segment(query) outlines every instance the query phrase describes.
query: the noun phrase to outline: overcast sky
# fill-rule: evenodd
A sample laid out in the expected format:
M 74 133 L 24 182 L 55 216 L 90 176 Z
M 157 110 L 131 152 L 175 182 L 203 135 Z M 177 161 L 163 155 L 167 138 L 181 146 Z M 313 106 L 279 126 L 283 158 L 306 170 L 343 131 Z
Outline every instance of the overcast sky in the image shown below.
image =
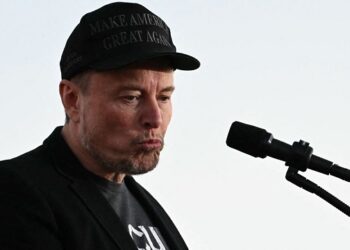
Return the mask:
M 145 0 L 138 1 L 163 18 L 170 27 L 178 51 L 188 53 L 198 58 L 203 65 L 195 72 L 176 72 L 176 90 L 174 96 L 174 116 L 166 138 L 166 147 L 161 156 L 161 162 L 155 171 L 137 178 L 160 202 L 169 213 L 191 249 L 204 250 L 231 249 L 297 250 L 310 249 L 348 249 L 350 226 L 348 217 L 324 201 L 286 181 L 284 177 L 287 169 L 282 162 L 268 158 L 256 159 L 227 147 L 225 141 L 231 123 L 236 120 L 262 127 L 272 133 L 274 137 L 289 143 L 302 139 L 309 142 L 314 149 L 314 153 L 350 169 L 349 143 L 350 63 L 350 2 L 337 0 L 256 0 L 176 1 Z M 58 1 L 38 0 L 32 1 L 0 0 L 0 80 L 1 84 L 0 99 L 0 159 L 11 158 L 40 145 L 56 126 L 64 124 L 64 114 L 58 94 L 58 84 L 60 80 L 59 61 L 66 40 L 82 15 L 109 2 L 100 0 L 62 0 Z M 350 205 L 350 184 L 336 178 L 308 171 L 303 174 Z

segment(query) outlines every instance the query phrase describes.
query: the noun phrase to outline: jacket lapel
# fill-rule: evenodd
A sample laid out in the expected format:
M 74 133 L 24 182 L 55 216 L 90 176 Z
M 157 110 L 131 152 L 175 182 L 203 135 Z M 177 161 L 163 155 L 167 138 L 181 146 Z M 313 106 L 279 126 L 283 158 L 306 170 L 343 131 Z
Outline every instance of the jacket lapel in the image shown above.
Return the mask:
M 137 249 L 131 238 L 119 218 L 111 207 L 108 202 L 99 191 L 94 183 L 90 179 L 91 174 L 83 167 L 71 151 L 61 135 L 61 127 L 57 127 L 54 131 L 44 142 L 44 146 L 48 147 L 48 150 L 52 157 L 55 166 L 58 172 L 65 176 L 71 182 L 70 186 L 73 191 L 88 209 L 92 215 L 120 249 L 137 250 Z
M 100 225 L 104 228 L 107 233 L 114 241 L 118 245 L 120 249 L 129 249 L 131 250 L 136 249 L 135 245 L 132 240 L 119 218 L 115 213 L 108 203 L 93 184 L 87 181 L 85 182 L 75 182 L 70 186 L 90 211 L 92 215 L 96 218 Z

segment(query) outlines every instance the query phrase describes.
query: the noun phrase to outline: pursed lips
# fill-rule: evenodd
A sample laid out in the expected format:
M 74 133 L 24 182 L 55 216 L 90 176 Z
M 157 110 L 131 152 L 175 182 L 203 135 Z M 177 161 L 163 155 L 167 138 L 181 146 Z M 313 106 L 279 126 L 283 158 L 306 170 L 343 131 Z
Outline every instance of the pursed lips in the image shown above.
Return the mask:
M 156 139 L 150 139 L 142 140 L 141 142 L 137 143 L 142 147 L 148 150 L 161 148 L 163 145 L 163 140 L 155 138 Z

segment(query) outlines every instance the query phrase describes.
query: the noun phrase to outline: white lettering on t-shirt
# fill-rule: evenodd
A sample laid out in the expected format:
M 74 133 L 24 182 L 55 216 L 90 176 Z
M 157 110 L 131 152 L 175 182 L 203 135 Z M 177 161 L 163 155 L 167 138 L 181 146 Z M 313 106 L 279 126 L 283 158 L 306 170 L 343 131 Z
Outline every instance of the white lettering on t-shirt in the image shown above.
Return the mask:
M 166 249 L 159 236 L 155 228 L 151 226 L 147 227 L 143 226 L 142 225 L 138 226 L 138 229 L 134 228 L 130 223 L 128 226 L 129 233 L 134 242 L 144 242 L 142 243 L 146 245 L 141 246 L 137 246 L 138 250 L 166 250 Z M 159 248 L 155 247 L 155 242 L 153 242 L 149 232 L 151 233 L 156 242 L 156 244 Z

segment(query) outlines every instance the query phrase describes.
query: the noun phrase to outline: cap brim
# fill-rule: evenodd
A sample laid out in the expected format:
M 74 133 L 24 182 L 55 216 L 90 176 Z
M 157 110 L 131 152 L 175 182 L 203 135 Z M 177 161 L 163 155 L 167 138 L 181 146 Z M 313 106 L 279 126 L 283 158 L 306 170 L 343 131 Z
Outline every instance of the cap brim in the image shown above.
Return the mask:
M 200 66 L 200 62 L 195 58 L 189 55 L 181 53 L 174 53 L 167 56 L 170 60 L 172 64 L 175 69 L 186 70 L 195 70 L 199 68 Z
M 105 70 L 116 69 L 124 67 L 134 63 L 150 60 L 158 58 L 166 58 L 169 60 L 170 64 L 174 69 L 185 70 L 194 70 L 200 68 L 200 61 L 195 58 L 189 55 L 181 53 L 175 52 L 164 52 L 162 53 L 154 53 L 147 55 L 140 56 L 136 54 L 135 58 L 127 54 L 124 59 L 123 56 L 119 56 L 116 58 L 113 56 L 102 61 L 93 63 L 89 65 L 89 68 L 100 70 Z

